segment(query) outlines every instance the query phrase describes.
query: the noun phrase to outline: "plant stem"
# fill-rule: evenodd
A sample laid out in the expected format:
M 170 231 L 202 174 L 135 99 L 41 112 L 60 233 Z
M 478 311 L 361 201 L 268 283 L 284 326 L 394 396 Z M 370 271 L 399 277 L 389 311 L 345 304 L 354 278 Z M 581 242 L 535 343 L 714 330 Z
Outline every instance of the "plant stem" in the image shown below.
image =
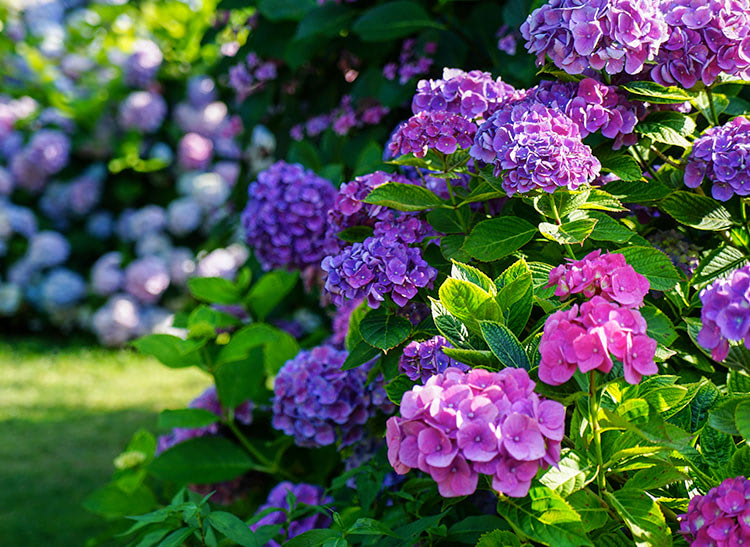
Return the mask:
M 710 120 L 711 124 L 716 126 L 720 125 L 719 124 L 718 116 L 716 112 L 712 93 L 710 86 L 706 88 L 706 93 L 709 104 L 712 120 Z
M 558 212 L 554 198 L 554 193 L 550 197 L 550 201 L 553 213 L 558 226 L 562 226 L 562 221 Z M 568 255 L 571 259 L 576 260 L 576 257 L 569 243 L 565 243 L 564 246 Z
M 233 411 L 230 411 L 228 418 L 224 422 L 248 453 L 250 453 L 262 466 L 256 466 L 255 469 L 269 474 L 279 474 L 287 478 L 293 478 L 293 477 L 267 458 L 259 451 L 251 443 L 239 429 L 234 422 L 233 417 Z
M 641 165 L 641 167 L 648 171 L 656 180 L 657 174 L 655 170 L 651 166 L 640 154 L 635 146 L 630 146 L 631 150 Z
M 596 385 L 596 370 L 590 371 L 589 400 L 589 410 L 593 436 L 595 454 L 597 462 L 597 482 L 600 493 L 606 491 L 605 472 L 603 462 L 601 444 L 601 433 L 598 422 L 599 403 Z
M 682 166 L 681 164 L 674 161 L 661 152 L 659 149 L 652 145 L 651 150 L 664 161 L 668 164 L 672 166 L 677 168 L 681 168 Z

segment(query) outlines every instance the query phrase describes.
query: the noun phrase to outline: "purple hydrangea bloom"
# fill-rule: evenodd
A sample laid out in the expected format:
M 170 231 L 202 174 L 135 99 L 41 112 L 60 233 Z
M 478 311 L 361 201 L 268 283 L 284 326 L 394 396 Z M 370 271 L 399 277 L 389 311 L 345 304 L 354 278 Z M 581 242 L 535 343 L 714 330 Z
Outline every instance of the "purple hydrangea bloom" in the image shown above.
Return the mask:
M 40 288 L 40 304 L 45 310 L 52 311 L 65 308 L 69 308 L 73 306 L 85 296 L 86 286 L 82 277 L 78 274 L 66 268 L 55 268 L 46 276 Z
M 400 372 L 404 373 L 413 381 L 426 382 L 430 377 L 443 372 L 449 367 L 454 367 L 464 371 L 469 370 L 467 366 L 454 360 L 443 353 L 442 347 L 453 347 L 443 336 L 437 336 L 421 342 L 411 341 L 404 349 L 398 365 Z
M 333 316 L 332 323 L 332 335 L 330 339 L 330 343 L 338 347 L 343 346 L 345 342 L 348 333 L 351 314 L 357 309 L 362 302 L 361 300 L 350 300 L 348 301 L 344 301 L 341 306 L 337 308 Z
M 192 78 L 188 81 L 187 90 L 187 94 L 188 100 L 193 107 L 203 107 L 217 99 L 217 92 L 214 80 L 207 76 L 200 75 Z
M 178 150 L 178 162 L 183 169 L 190 170 L 199 170 L 206 169 L 211 161 L 214 148 L 211 140 L 200 135 L 201 134 L 191 132 L 183 136 L 179 143 Z
M 35 165 L 47 175 L 51 175 L 58 172 L 67 165 L 71 146 L 69 138 L 62 132 L 55 130 L 44 129 L 35 133 L 25 148 L 24 153 L 28 161 Z
M 88 216 L 86 223 L 86 233 L 98 239 L 106 239 L 113 233 L 114 227 L 114 220 L 111 213 L 108 211 L 98 211 Z
M 558 187 L 565 187 L 573 190 L 594 180 L 599 173 L 601 165 L 588 146 L 583 144 L 578 127 L 571 119 L 562 113 L 537 103 L 528 104 L 517 103 L 508 105 L 494 114 L 480 127 L 470 152 L 474 158 L 494 165 L 494 174 L 503 178 L 502 185 L 508 196 L 537 189 L 552 193 Z
M 688 89 L 693 87 L 700 79 L 707 87 L 715 82 L 721 72 L 747 79 L 750 75 L 750 3 L 746 0 L 668 0 L 658 3 L 669 27 L 669 39 L 662 44 L 649 75 L 658 83 L 666 86 L 678 84 Z
M 430 148 L 446 154 L 453 154 L 459 147 L 465 149 L 470 147 L 477 132 L 477 126 L 471 121 L 458 114 L 441 111 L 421 111 L 401 124 L 393 136 L 388 148 L 394 156 L 413 154 L 417 157 L 424 157 Z
M 750 146 L 750 120 L 743 117 L 736 117 L 724 125 L 710 128 L 699 138 L 694 141 L 692 149 L 687 159 L 684 178 L 686 186 L 696 189 L 706 177 L 712 184 L 712 196 L 717 200 L 726 201 L 736 194 L 740 196 L 750 195 L 750 160 L 747 156 L 747 151 Z
M 533 12 L 521 26 L 521 33 L 526 42 L 527 51 L 537 56 L 537 64 L 543 64 L 547 55 L 556 66 L 570 74 L 579 74 L 590 68 L 613 74 L 621 73 L 638 74 L 646 62 L 654 59 L 661 44 L 668 39 L 668 29 L 658 3 L 651 0 L 552 0 Z
M 126 291 L 143 303 L 151 304 L 156 302 L 169 285 L 170 281 L 169 272 L 163 260 L 155 256 L 148 256 L 134 260 L 128 265 L 125 271 L 125 282 L 124 286 Z
M 121 267 L 122 257 L 119 252 L 114 251 L 102 255 L 93 265 L 91 271 L 91 285 L 94 292 L 99 295 L 106 296 L 117 292 L 122 286 L 124 282 L 124 273 Z
M 378 308 L 386 296 L 390 295 L 394 302 L 402 307 L 415 297 L 419 288 L 431 287 L 438 272 L 422 258 L 421 250 L 416 247 L 409 247 L 410 243 L 419 242 L 425 236 L 424 222 L 414 217 L 405 217 L 403 221 L 397 222 L 380 221 L 376 226 L 375 235 L 345 248 L 337 254 L 327 256 L 322 262 L 321 267 L 327 274 L 325 289 L 336 306 L 341 306 L 345 300 L 366 299 L 371 308 Z
M 127 85 L 138 87 L 146 87 L 155 78 L 163 59 L 162 54 L 157 44 L 149 40 L 137 40 L 134 45 L 134 51 L 127 59 L 124 66 L 124 79 Z
M 702 303 L 701 316 L 702 327 L 696 340 L 705 348 L 711 350 L 713 358 L 717 361 L 723 361 L 727 357 L 729 349 L 729 341 L 738 342 L 744 340 L 745 346 L 750 350 L 750 337 L 748 333 L 750 329 L 750 265 L 736 270 L 726 279 L 719 279 L 701 291 L 700 298 Z
M 32 192 L 37 192 L 43 188 L 47 180 L 47 175 L 43 169 L 41 164 L 37 164 L 31 161 L 25 149 L 24 151 L 14 156 L 10 162 L 10 170 L 16 186 L 20 187 Z
M 161 95 L 148 91 L 138 91 L 130 94 L 122 103 L 119 110 L 119 117 L 120 125 L 125 129 L 131 129 L 141 131 L 145 133 L 152 133 L 156 131 L 161 127 L 167 112 L 167 106 L 166 102 Z
M 182 287 L 186 284 L 188 278 L 192 276 L 196 269 L 195 259 L 193 253 L 189 249 L 182 247 L 172 249 L 168 261 L 168 265 L 171 282 Z
M 10 172 L 5 168 L 0 166 L 0 195 L 6 196 L 13 192 L 14 184 L 13 178 Z
M 493 79 L 491 74 L 477 70 L 466 72 L 460 69 L 444 68 L 442 79 L 434 80 L 421 80 L 417 86 L 417 91 L 412 100 L 412 113 L 440 111 L 458 114 L 468 119 L 487 118 L 510 100 L 518 97 L 518 91 L 510 85 L 502 81 L 500 77 Z
M 57 232 L 51 231 L 43 231 L 36 234 L 30 239 L 26 254 L 28 261 L 36 267 L 49 267 L 61 264 L 67 260 L 70 254 L 71 249 L 70 244 L 64 236 Z
M 681 532 L 690 543 L 697 546 L 722 545 L 732 546 L 745 544 L 750 537 L 750 480 L 741 476 L 733 478 L 727 478 L 718 486 L 712 489 L 705 495 L 698 495 L 691 498 L 688 506 L 687 513 L 679 516 Z
M 194 231 L 200 226 L 203 212 L 199 203 L 191 197 L 183 197 L 172 201 L 167 208 L 167 226 L 170 232 L 177 236 L 184 236 Z
M 255 531 L 262 526 L 273 525 L 286 525 L 281 532 L 284 542 L 309 530 L 322 528 L 326 528 L 331 524 L 331 519 L 325 515 L 318 512 L 313 512 L 307 516 L 287 523 L 287 517 L 284 511 L 294 509 L 288 505 L 287 497 L 290 493 L 294 498 L 296 504 L 302 504 L 314 506 L 327 504 L 333 502 L 331 498 L 323 496 L 323 489 L 317 486 L 303 483 L 295 484 L 285 481 L 276 485 L 269 494 L 266 503 L 258 508 L 258 513 L 271 508 L 279 508 L 279 510 L 269 513 L 250 526 L 251 531 Z M 271 539 L 265 546 L 270 547 L 280 547 L 279 543 Z M 284 535 L 284 530 L 288 531 Z
M 227 279 L 232 279 L 236 276 L 237 271 L 247 259 L 248 255 L 247 249 L 243 246 L 238 244 L 234 244 L 224 248 L 216 249 L 203 256 L 199 255 L 199 259 L 196 270 L 196 275 L 200 277 L 221 277 Z
M 363 366 L 348 370 L 340 370 L 348 353 L 327 344 L 300 352 L 295 358 L 286 362 L 275 378 L 274 389 L 272 426 L 295 438 L 295 444 L 304 447 L 318 447 L 332 444 L 339 440 L 341 447 L 355 443 L 363 437 L 365 423 L 377 410 L 392 411 L 392 406 L 386 398 L 381 378 L 367 384 L 368 366 Z
M 134 299 L 126 295 L 118 294 L 112 296 L 106 303 L 94 313 L 91 322 L 91 327 L 100 342 L 108 346 L 118 346 L 141 334 L 141 326 L 140 307 Z
M 476 369 L 465 371 L 450 366 L 443 373 L 431 376 L 423 386 L 417 386 L 404 394 L 400 408 L 401 416 L 391 417 L 387 423 L 386 437 L 389 461 L 398 474 L 404 474 L 414 467 L 428 474 L 437 482 L 440 495 L 446 497 L 470 495 L 476 490 L 479 474 L 491 475 L 493 489 L 513 497 L 524 497 L 528 492 L 531 480 L 540 468 L 558 464 L 565 425 L 565 409 L 559 402 L 543 399 L 534 392 L 535 384 L 524 369 L 507 368 L 499 372 Z
M 685 235 L 675 230 L 668 230 L 664 231 L 658 231 L 651 234 L 646 238 L 656 247 L 668 255 L 675 266 L 680 268 L 688 277 L 692 276 L 699 264 L 701 256 L 701 248 L 696 245 Z
M 258 175 L 257 181 L 250 185 L 248 203 L 242 215 L 242 221 L 247 241 L 264 269 L 282 268 L 303 270 L 310 266 L 317 266 L 330 246 L 326 233 L 326 214 L 333 204 L 337 192 L 331 183 L 299 165 L 279 161 Z

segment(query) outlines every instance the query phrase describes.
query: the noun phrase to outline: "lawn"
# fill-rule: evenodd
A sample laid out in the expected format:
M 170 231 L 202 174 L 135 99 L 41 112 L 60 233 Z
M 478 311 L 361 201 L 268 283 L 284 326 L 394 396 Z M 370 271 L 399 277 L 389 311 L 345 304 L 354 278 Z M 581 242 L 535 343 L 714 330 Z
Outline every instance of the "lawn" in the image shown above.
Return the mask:
M 119 453 L 134 431 L 139 428 L 154 430 L 158 410 L 182 406 L 209 384 L 209 378 L 195 369 L 168 369 L 129 350 L 109 350 L 92 347 L 88 340 L 56 341 L 39 338 L 14 339 L 0 341 L 0 542 L 4 547 L 27 546 L 79 546 L 105 528 L 100 519 L 82 508 L 81 503 L 88 493 L 105 483 L 113 470 L 112 460 Z

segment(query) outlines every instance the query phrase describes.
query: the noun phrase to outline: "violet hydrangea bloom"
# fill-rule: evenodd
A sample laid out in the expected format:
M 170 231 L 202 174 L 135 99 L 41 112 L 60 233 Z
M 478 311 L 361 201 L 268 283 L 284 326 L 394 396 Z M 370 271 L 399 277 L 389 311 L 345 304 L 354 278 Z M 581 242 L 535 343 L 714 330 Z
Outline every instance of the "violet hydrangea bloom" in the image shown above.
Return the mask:
M 668 29 L 658 3 L 651 0 L 553 0 L 532 12 L 520 28 L 529 52 L 536 55 L 538 65 L 544 64 L 547 55 L 557 67 L 571 74 L 579 74 L 590 68 L 613 74 L 621 73 L 636 74 L 641 71 L 645 63 L 654 59 L 661 45 L 668 37 Z
M 502 81 L 500 77 L 493 79 L 491 74 L 477 70 L 466 72 L 462 70 L 453 68 L 444 68 L 442 78 L 437 80 L 421 80 L 417 86 L 417 91 L 412 100 L 412 113 L 440 111 L 458 114 L 468 119 L 487 118 L 509 101 L 519 97 L 519 92 L 512 86 Z
M 745 347 L 750 348 L 750 338 L 748 334 L 750 330 L 750 265 L 736 270 L 726 279 L 719 279 L 701 291 L 700 298 L 702 303 L 701 314 L 702 327 L 696 340 L 705 348 L 711 350 L 712 356 L 716 361 L 722 361 L 727 357 L 729 349 L 729 341 L 741 342 L 744 338 Z
M 70 254 L 71 248 L 70 244 L 62 234 L 54 231 L 42 231 L 31 236 L 26 253 L 26 257 L 30 264 L 36 267 L 49 267 L 61 264 L 67 260 Z
M 211 140 L 196 133 L 191 132 L 184 135 L 180 141 L 178 148 L 178 162 L 183 169 L 190 170 L 201 170 L 207 168 L 213 156 L 213 144 Z
M 538 188 L 552 194 L 557 187 L 565 187 L 574 190 L 593 181 L 599 173 L 601 166 L 589 147 L 582 142 L 578 125 L 564 114 L 540 104 L 513 103 L 506 106 L 491 116 L 478 130 L 470 154 L 474 158 L 494 165 L 494 176 L 503 176 L 502 187 L 510 197 L 517 192 L 525 193 Z
M 595 296 L 578 307 L 576 303 L 569 309 L 555 312 L 547 318 L 539 348 L 541 355 L 538 374 L 540 380 L 550 385 L 559 385 L 567 382 L 578 369 L 584 374 L 596 369 L 605 375 L 613 368 L 612 355 L 623 363 L 625 380 L 631 384 L 638 384 L 644 375 L 656 374 L 658 369 L 654 361 L 657 342 L 647 335 L 647 322 L 637 310 L 608 300 L 601 296 Z
M 650 289 L 650 284 L 644 276 L 636 272 L 626 261 L 624 255 L 617 253 L 608 253 L 602 254 L 600 249 L 590 253 L 580 260 L 574 261 L 570 260 L 565 264 L 556 267 L 550 272 L 547 287 L 556 286 L 555 295 L 563 299 L 573 294 L 581 294 L 588 299 L 596 295 L 602 296 L 607 300 L 623 306 L 637 308 L 643 306 L 643 299 Z
M 417 386 L 404 394 L 400 408 L 401 416 L 391 417 L 387 423 L 386 437 L 389 461 L 398 474 L 404 474 L 414 467 L 428 474 L 437 482 L 440 496 L 454 497 L 472 494 L 476 489 L 479 474 L 491 475 L 493 489 L 513 497 L 524 497 L 528 492 L 531 481 L 540 467 L 556 465 L 560 458 L 561 441 L 564 435 L 565 410 L 562 404 L 539 397 L 534 391 L 535 384 L 524 369 L 507 368 L 497 373 L 475 368 L 467 372 L 451 367 L 440 374 L 433 376 L 422 386 Z
M 750 480 L 741 476 L 733 478 L 727 478 L 718 486 L 712 489 L 705 495 L 698 495 L 691 498 L 688 506 L 687 513 L 679 516 L 681 532 L 692 545 L 726 545 L 731 546 L 745 544 L 750 536 Z
M 56 173 L 66 166 L 68 162 L 71 146 L 69 137 L 61 132 L 56 130 L 44 129 L 35 133 L 23 151 L 29 161 L 40 168 L 45 174 L 50 175 Z
M 137 40 L 134 44 L 134 51 L 127 59 L 124 66 L 124 79 L 127 85 L 137 87 L 146 87 L 155 77 L 161 65 L 163 58 L 162 54 L 157 44 L 149 40 Z
M 125 274 L 124 287 L 127 292 L 143 303 L 151 304 L 157 302 L 160 297 L 170 284 L 169 270 L 162 259 L 155 256 L 145 256 L 130 263 L 125 270 Z
M 331 183 L 299 165 L 279 161 L 258 175 L 257 182 L 250 184 L 248 203 L 242 215 L 242 220 L 247 242 L 254 250 L 256 256 L 265 270 L 276 268 L 302 269 L 319 264 L 330 244 L 326 236 L 326 214 L 333 204 L 337 192 Z
M 436 336 L 424 341 L 411 341 L 404 349 L 398 363 L 399 371 L 406 374 L 413 381 L 419 381 L 423 383 L 436 374 L 443 373 L 447 368 L 452 367 L 467 371 L 469 367 L 452 359 L 443 353 L 442 347 L 453 347 L 443 336 Z
M 120 106 L 119 113 L 119 121 L 121 126 L 125 129 L 131 129 L 141 131 L 145 133 L 152 133 L 159 129 L 166 115 L 167 109 L 166 101 L 158 93 L 147 91 L 134 92 L 127 96 Z
M 352 314 L 361 304 L 363 300 L 346 300 L 336 310 L 332 319 L 332 334 L 330 339 L 330 343 L 336 346 L 343 346 L 345 342 L 349 329 L 350 319 Z
M 99 295 L 106 296 L 116 292 L 121 288 L 124 282 L 124 273 L 121 267 L 122 259 L 121 253 L 116 251 L 112 251 L 101 256 L 94 264 L 91 269 L 91 285 L 94 292 Z
M 276 485 L 269 494 L 265 504 L 258 508 L 258 513 L 273 508 L 280 509 L 264 516 L 249 527 L 253 532 L 266 525 L 284 525 L 281 532 L 285 541 L 312 529 L 327 528 L 331 522 L 330 518 L 320 512 L 313 512 L 306 516 L 287 523 L 287 518 L 285 510 L 290 510 L 287 500 L 289 493 L 293 496 L 296 503 L 314 506 L 327 504 L 333 501 L 330 497 L 323 497 L 323 488 L 305 483 L 295 484 L 285 481 Z M 265 546 L 270 547 L 280 547 L 279 543 L 271 539 Z M 288 531 L 285 535 L 284 530 Z
M 726 201 L 734 195 L 745 196 L 750 195 L 750 160 L 746 152 L 750 146 L 750 120 L 744 117 L 736 117 L 724 125 L 710 128 L 704 132 L 702 136 L 694 141 L 692 149 L 687 159 L 684 178 L 685 185 L 693 189 L 699 187 L 705 176 L 712 184 L 712 196 L 717 200 Z
M 664 86 L 679 85 L 689 90 L 700 80 L 707 86 L 713 84 L 721 72 L 746 79 L 750 76 L 750 2 L 746 0 L 668 0 L 658 3 L 668 25 L 669 31 L 668 40 L 662 44 L 650 73 L 654 81 Z
M 394 408 L 386 398 L 381 379 L 367 384 L 368 365 L 349 370 L 340 370 L 348 352 L 325 345 L 300 352 L 295 358 L 286 362 L 275 378 L 274 389 L 272 426 L 295 438 L 295 444 L 304 447 L 318 447 L 332 444 L 339 439 L 341 447 L 353 444 L 361 439 L 364 433 L 363 425 L 379 409 L 389 412 Z
M 701 256 L 701 248 L 696 245 L 684 234 L 676 230 L 668 230 L 664 231 L 658 231 L 649 235 L 647 239 L 658 249 L 665 253 L 676 267 L 680 268 L 687 277 L 691 277 L 699 265 Z
M 459 147 L 465 149 L 470 147 L 477 131 L 477 125 L 458 114 L 441 111 L 421 111 L 401 124 L 393 136 L 389 146 L 390 151 L 394 156 L 398 156 L 410 153 L 417 157 L 424 157 L 430 148 L 446 154 L 453 154 Z

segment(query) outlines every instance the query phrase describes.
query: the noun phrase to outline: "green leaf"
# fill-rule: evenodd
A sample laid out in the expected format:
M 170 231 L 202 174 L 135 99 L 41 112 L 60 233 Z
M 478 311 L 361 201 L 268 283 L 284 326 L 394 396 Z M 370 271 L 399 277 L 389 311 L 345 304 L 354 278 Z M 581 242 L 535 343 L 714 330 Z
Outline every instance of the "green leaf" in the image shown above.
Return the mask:
M 637 246 L 631 246 L 614 251 L 624 255 L 628 264 L 632 266 L 637 272 L 643 275 L 649 280 L 652 290 L 665 291 L 672 289 L 682 278 L 675 268 L 667 255 L 660 251 L 651 247 Z
M 254 464 L 244 450 L 224 437 L 214 436 L 206 436 L 190 439 L 176 445 L 159 455 L 150 465 L 151 472 L 159 479 L 180 484 L 207 484 L 231 480 L 251 469 Z
M 686 475 L 674 467 L 674 465 L 667 463 L 659 463 L 638 471 L 629 479 L 625 483 L 624 488 L 647 490 L 660 488 L 676 482 L 690 481 L 690 477 Z
M 355 21 L 352 29 L 364 42 L 381 41 L 388 41 L 400 38 L 430 27 L 441 28 L 418 3 L 406 1 L 397 1 L 386 3 L 369 9 Z
M 243 547 L 260 547 L 255 535 L 243 521 L 231 513 L 220 511 L 215 511 L 207 514 L 206 519 L 215 529 L 234 542 Z
M 135 340 L 133 343 L 137 350 L 144 354 L 153 356 L 163 364 L 171 368 L 181 368 L 203 364 L 200 356 L 196 354 L 196 350 L 202 346 L 204 342 L 193 340 L 184 340 L 175 336 L 166 334 L 153 334 Z
M 88 495 L 83 502 L 83 507 L 90 512 L 109 518 L 118 518 L 134 514 L 142 514 L 151 510 L 156 504 L 156 499 L 148 488 L 141 486 L 134 491 L 129 493 L 122 490 L 114 484 L 107 484 Z
M 265 389 L 265 370 L 263 352 L 263 348 L 258 345 L 250 349 L 246 357 L 242 360 L 224 363 L 218 366 L 213 372 L 216 384 L 218 397 L 224 407 L 234 408 L 246 401 L 261 398 Z
M 656 123 L 670 128 L 680 135 L 684 137 L 692 136 L 696 129 L 696 123 L 693 118 L 683 113 L 671 110 L 664 110 L 650 113 L 640 124 L 647 124 Z
M 493 530 L 482 535 L 477 543 L 475 547 L 521 547 L 521 543 L 517 536 L 511 532 L 502 530 Z
M 647 330 L 647 334 L 658 342 L 665 346 L 670 346 L 677 338 L 677 333 L 668 317 L 657 308 L 651 305 L 647 305 L 639 310 L 646 321 L 648 326 Z
M 269 374 L 275 374 L 286 361 L 294 357 L 299 352 L 299 344 L 289 333 L 265 323 L 254 323 L 244 327 L 232 334 L 228 343 L 221 347 L 215 359 L 216 365 L 247 359 L 252 349 L 259 346 L 263 346 L 264 363 Z
M 671 189 L 667 186 L 658 180 L 642 181 L 626 181 L 613 181 L 604 186 L 603 189 L 623 202 L 628 203 L 650 203 L 663 198 L 671 193 Z
M 604 144 L 594 149 L 594 154 L 600 160 L 602 171 L 612 173 L 618 177 L 623 181 L 640 181 L 643 177 L 642 170 L 637 161 L 630 155 L 626 153 L 613 151 L 609 144 Z
M 609 517 L 607 510 L 592 492 L 583 488 L 566 497 L 566 500 L 581 517 L 582 523 L 586 532 L 588 532 L 599 529 L 609 521 Z
M 322 546 L 331 540 L 342 539 L 340 532 L 332 529 L 313 529 L 305 532 L 290 539 L 284 543 L 284 547 L 317 547 Z
M 444 337 L 450 341 L 453 346 L 461 348 L 470 347 L 468 330 L 464 324 L 457 318 L 450 314 L 443 304 L 436 300 L 430 297 L 432 314 L 433 320 L 437 328 Z
M 392 381 L 385 385 L 386 392 L 389 399 L 396 405 L 400 405 L 403 394 L 410 390 L 415 386 L 415 382 L 409 379 L 406 374 L 400 374 L 393 379 Z
M 436 231 L 448 234 L 458 234 L 463 233 L 465 229 L 462 224 L 462 220 L 467 220 L 470 213 L 467 206 L 459 209 L 440 208 L 429 211 L 426 217 L 427 221 Z
M 502 530 L 508 527 L 505 521 L 496 515 L 475 515 L 465 517 L 451 526 L 448 530 L 447 540 L 467 544 L 475 544 L 483 533 L 499 529 Z
M 746 441 L 750 441 L 750 399 L 749 399 L 737 405 L 735 412 L 735 424 L 739 432 Z
M 748 261 L 748 257 L 741 251 L 734 247 L 726 246 L 722 246 L 713 250 L 702 259 L 690 280 L 691 285 L 698 285 L 712 281 L 717 278 L 728 272 L 743 266 Z
M 615 510 L 623 519 L 630 530 L 635 540 L 635 545 L 639 547 L 666 547 L 671 546 L 671 534 L 659 507 L 653 500 L 640 489 L 630 488 L 623 488 L 613 493 L 605 492 L 604 494 Z
M 597 469 L 579 455 L 579 454 L 572 450 L 567 450 L 562 456 L 557 467 L 550 467 L 539 479 L 540 482 L 566 499 L 570 494 L 581 489 L 595 478 Z
M 750 393 L 750 375 L 744 372 L 735 370 L 730 370 L 727 381 L 727 389 L 730 394 L 741 395 Z
M 737 450 L 732 457 L 728 466 L 729 476 L 731 477 L 738 476 L 742 476 L 746 477 L 750 476 L 750 445 L 746 444 Z
M 294 20 L 299 20 L 303 18 L 305 14 L 315 8 L 317 4 L 315 0 L 258 0 L 258 9 L 263 15 L 271 21 Z
M 502 312 L 505 324 L 516 334 L 520 335 L 529 319 L 533 305 L 532 273 L 525 260 L 520 259 L 509 267 L 494 280 L 498 292 L 495 298 Z
M 709 197 L 700 195 L 685 191 L 677 191 L 664 198 L 659 205 L 659 208 L 681 223 L 700 230 L 715 231 L 725 230 L 734 225 L 730 212 L 719 202 Z
M 480 324 L 483 336 L 491 350 L 494 354 L 504 366 L 519 368 L 530 369 L 530 364 L 527 355 L 522 346 L 514 334 L 506 326 L 496 322 L 488 321 L 481 321 Z
M 492 369 L 497 369 L 497 362 L 493 355 L 490 351 L 478 350 L 472 350 L 457 348 L 451 348 L 445 347 L 441 350 L 445 355 L 462 363 L 472 366 L 484 367 Z
M 366 203 L 383 206 L 402 211 L 419 211 L 439 207 L 443 204 L 443 200 L 426 188 L 417 185 L 395 182 L 388 182 L 373 189 L 364 200 Z
M 537 232 L 537 228 L 525 220 L 512 216 L 504 216 L 480 222 L 476 225 L 464 243 L 463 250 L 476 259 L 487 262 L 497 260 L 514 252 L 522 247 L 532 239 Z
M 300 22 L 297 28 L 294 38 L 298 40 L 319 36 L 332 38 L 337 36 L 342 29 L 345 29 L 355 12 L 349 7 L 332 3 L 328 3 L 309 12 Z
M 211 303 L 224 304 L 235 304 L 241 300 L 241 294 L 235 284 L 228 280 L 218 277 L 193 277 L 188 280 L 188 287 L 192 295 L 197 299 Z
M 186 428 L 201 428 L 212 424 L 218 421 L 220 417 L 210 411 L 198 408 L 185 408 L 174 410 L 165 410 L 160 413 L 158 419 L 158 427 L 161 429 Z
M 597 223 L 597 219 L 580 219 L 558 225 L 553 223 L 543 222 L 539 224 L 539 230 L 543 236 L 562 245 L 569 244 L 581 244 L 590 236 Z
M 338 238 L 343 241 L 352 243 L 361 242 L 372 236 L 374 231 L 372 227 L 366 226 L 353 226 L 343 230 L 337 234 Z
M 547 299 L 552 297 L 555 291 L 555 287 L 546 287 L 549 281 L 549 274 L 553 268 L 551 265 L 541 262 L 529 262 L 528 265 L 532 275 L 532 284 L 535 296 L 542 299 Z
M 564 217 L 582 206 L 587 200 L 591 190 L 580 190 L 574 191 L 562 189 L 558 189 L 552 194 L 544 193 L 534 198 L 533 201 L 535 209 L 541 214 L 549 218 Z
M 448 234 L 450 235 L 443 236 L 440 241 L 440 249 L 441 253 L 446 260 L 458 260 L 463 261 L 470 260 L 471 256 L 463 250 L 463 246 L 466 240 L 466 236 L 459 234 Z
M 361 366 L 381 354 L 381 351 L 363 340 L 358 342 L 352 350 L 347 356 L 341 367 L 341 370 L 349 370 Z
M 286 296 L 294 287 L 297 282 L 298 276 L 297 272 L 275 271 L 266 274 L 252 286 L 247 298 L 248 305 L 258 320 L 264 320 L 268 315 Z
M 359 518 L 348 528 L 347 533 L 350 534 L 365 535 L 384 536 L 382 535 L 390 536 L 394 535 L 391 529 L 383 523 L 377 520 L 370 518 Z
M 560 495 L 545 486 L 532 486 L 526 498 L 503 498 L 498 502 L 497 511 L 517 531 L 535 541 L 549 546 L 560 547 L 580 547 L 593 545 L 587 536 L 580 516 Z
M 609 241 L 617 243 L 624 243 L 631 239 L 636 234 L 619 221 L 602 212 L 593 211 L 588 213 L 589 218 L 598 220 L 590 236 L 591 239 L 597 241 Z
M 731 436 L 721 432 L 711 427 L 702 429 L 699 440 L 700 450 L 706 463 L 712 468 L 717 469 L 727 464 L 735 451 L 735 446 Z
M 622 212 L 627 210 L 618 199 L 603 190 L 597 189 L 592 189 L 588 194 L 587 200 L 578 208 L 586 210 L 594 210 L 614 212 Z
M 439 292 L 440 303 L 453 315 L 458 318 L 472 330 L 478 330 L 478 320 L 485 319 L 500 319 L 500 309 L 491 294 L 470 282 L 448 277 L 440 287 Z
M 691 144 L 688 140 L 670 126 L 654 122 L 650 123 L 642 122 L 635 127 L 635 132 L 645 136 L 656 142 L 684 148 L 690 148 Z
M 370 311 L 362 320 L 359 327 L 362 336 L 365 341 L 372 346 L 386 351 L 401 344 L 408 337 L 412 330 L 412 326 L 408 319 L 388 313 L 383 307 Z
M 692 99 L 696 95 L 676 86 L 670 86 L 666 87 L 650 81 L 636 81 L 619 86 L 632 95 L 631 100 L 639 100 L 649 102 L 655 104 L 668 104 L 683 103 Z
M 451 276 L 452 278 L 472 283 L 484 291 L 493 296 L 496 294 L 497 290 L 495 284 L 488 276 L 479 270 L 469 265 L 455 261 L 452 261 Z
M 187 539 L 191 535 L 196 531 L 196 528 L 190 527 L 183 527 L 173 532 L 167 536 L 164 540 L 159 543 L 159 547 L 177 547 L 182 546 Z
M 730 435 L 741 435 L 735 420 L 736 413 L 740 403 L 750 400 L 750 396 L 746 397 L 735 397 L 724 400 L 709 412 L 709 418 L 708 422 L 709 426 L 717 430 Z

